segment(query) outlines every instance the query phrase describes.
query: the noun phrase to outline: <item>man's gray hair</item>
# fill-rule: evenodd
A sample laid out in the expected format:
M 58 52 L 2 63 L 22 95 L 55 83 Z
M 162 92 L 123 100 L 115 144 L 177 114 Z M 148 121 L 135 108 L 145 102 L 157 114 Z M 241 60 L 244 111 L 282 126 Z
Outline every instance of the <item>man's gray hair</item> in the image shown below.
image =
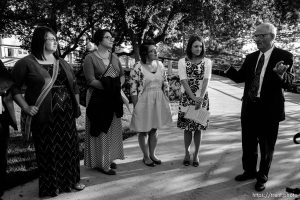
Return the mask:
M 275 39 L 277 32 L 277 31 L 276 27 L 271 23 L 265 22 L 267 23 L 263 23 L 259 25 L 259 26 L 263 28 L 269 33 L 273 34 Z

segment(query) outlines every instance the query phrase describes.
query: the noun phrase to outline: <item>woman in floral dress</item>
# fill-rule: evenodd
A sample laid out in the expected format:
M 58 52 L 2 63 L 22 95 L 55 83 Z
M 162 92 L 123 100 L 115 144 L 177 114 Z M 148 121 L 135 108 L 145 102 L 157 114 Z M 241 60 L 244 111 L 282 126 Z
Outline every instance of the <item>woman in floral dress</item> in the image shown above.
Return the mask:
M 155 152 L 157 144 L 157 129 L 172 122 L 171 114 L 169 105 L 169 101 L 167 97 L 168 90 L 168 86 L 163 65 L 160 61 L 157 60 L 157 54 L 155 45 L 151 42 L 145 42 L 140 47 L 140 53 L 141 61 L 136 64 L 130 75 L 131 79 L 130 80 L 131 89 L 130 90 L 134 107 L 130 128 L 130 129 L 139 133 L 138 139 L 140 147 L 143 153 L 143 163 L 148 166 L 152 167 L 163 162 L 156 157 Z
M 178 127 L 184 130 L 185 157 L 183 163 L 186 166 L 190 165 L 190 147 L 193 137 L 194 132 L 194 138 L 195 150 L 193 156 L 193 161 L 192 163 L 194 167 L 199 167 L 199 161 L 198 154 L 200 146 L 202 133 L 201 132 L 206 129 L 208 125 L 208 120 L 206 125 L 202 125 L 184 117 L 190 105 L 194 105 L 196 109 L 202 107 L 209 110 L 209 102 L 207 90 L 209 81 L 210 81 L 212 64 L 211 60 L 205 57 L 205 48 L 204 44 L 203 39 L 198 36 L 191 36 L 188 42 L 186 50 L 186 57 L 179 60 L 178 65 L 178 71 L 182 86 L 181 88 L 182 94 L 179 106 L 178 118 L 177 127 Z

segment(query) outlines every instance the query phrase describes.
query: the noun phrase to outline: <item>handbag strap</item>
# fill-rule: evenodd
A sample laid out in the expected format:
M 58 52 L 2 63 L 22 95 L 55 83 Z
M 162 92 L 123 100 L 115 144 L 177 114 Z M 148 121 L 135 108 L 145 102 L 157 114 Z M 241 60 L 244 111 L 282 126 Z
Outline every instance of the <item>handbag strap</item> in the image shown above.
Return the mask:
M 111 52 L 110 57 L 109 64 L 108 65 L 104 72 L 101 76 L 100 78 L 104 76 L 107 72 L 111 66 L 112 57 L 112 53 Z
M 54 64 L 53 68 L 53 72 L 52 77 L 49 83 L 46 85 L 38 97 L 36 101 L 35 106 L 39 108 L 45 98 L 48 94 L 52 88 L 53 85 L 56 80 L 58 75 L 59 65 L 59 60 L 57 60 Z M 31 130 L 30 131 L 31 127 L 32 116 L 28 115 L 27 114 L 25 125 L 25 134 L 27 141 L 30 138 Z

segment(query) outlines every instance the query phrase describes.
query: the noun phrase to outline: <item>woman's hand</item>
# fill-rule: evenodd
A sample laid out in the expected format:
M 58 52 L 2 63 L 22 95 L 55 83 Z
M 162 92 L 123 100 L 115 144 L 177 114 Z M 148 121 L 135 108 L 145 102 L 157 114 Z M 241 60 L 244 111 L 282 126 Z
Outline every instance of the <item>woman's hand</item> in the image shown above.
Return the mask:
M 23 111 L 28 115 L 32 116 L 36 115 L 38 111 L 38 107 L 34 106 L 25 106 L 27 107 L 23 107 Z
M 201 106 L 204 100 L 205 99 L 200 97 L 196 97 L 193 99 L 195 102 L 195 110 L 198 110 Z
M 136 95 L 132 95 L 131 98 L 133 105 L 133 107 L 135 107 L 138 101 L 138 96 Z

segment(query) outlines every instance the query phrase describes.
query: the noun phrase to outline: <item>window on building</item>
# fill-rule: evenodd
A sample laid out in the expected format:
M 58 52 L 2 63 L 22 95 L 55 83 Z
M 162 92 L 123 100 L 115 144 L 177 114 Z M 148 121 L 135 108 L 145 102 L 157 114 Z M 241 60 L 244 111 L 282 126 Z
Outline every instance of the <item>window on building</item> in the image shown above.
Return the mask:
M 8 55 L 6 56 L 11 57 L 15 56 L 14 55 L 14 49 L 12 48 L 8 48 Z

